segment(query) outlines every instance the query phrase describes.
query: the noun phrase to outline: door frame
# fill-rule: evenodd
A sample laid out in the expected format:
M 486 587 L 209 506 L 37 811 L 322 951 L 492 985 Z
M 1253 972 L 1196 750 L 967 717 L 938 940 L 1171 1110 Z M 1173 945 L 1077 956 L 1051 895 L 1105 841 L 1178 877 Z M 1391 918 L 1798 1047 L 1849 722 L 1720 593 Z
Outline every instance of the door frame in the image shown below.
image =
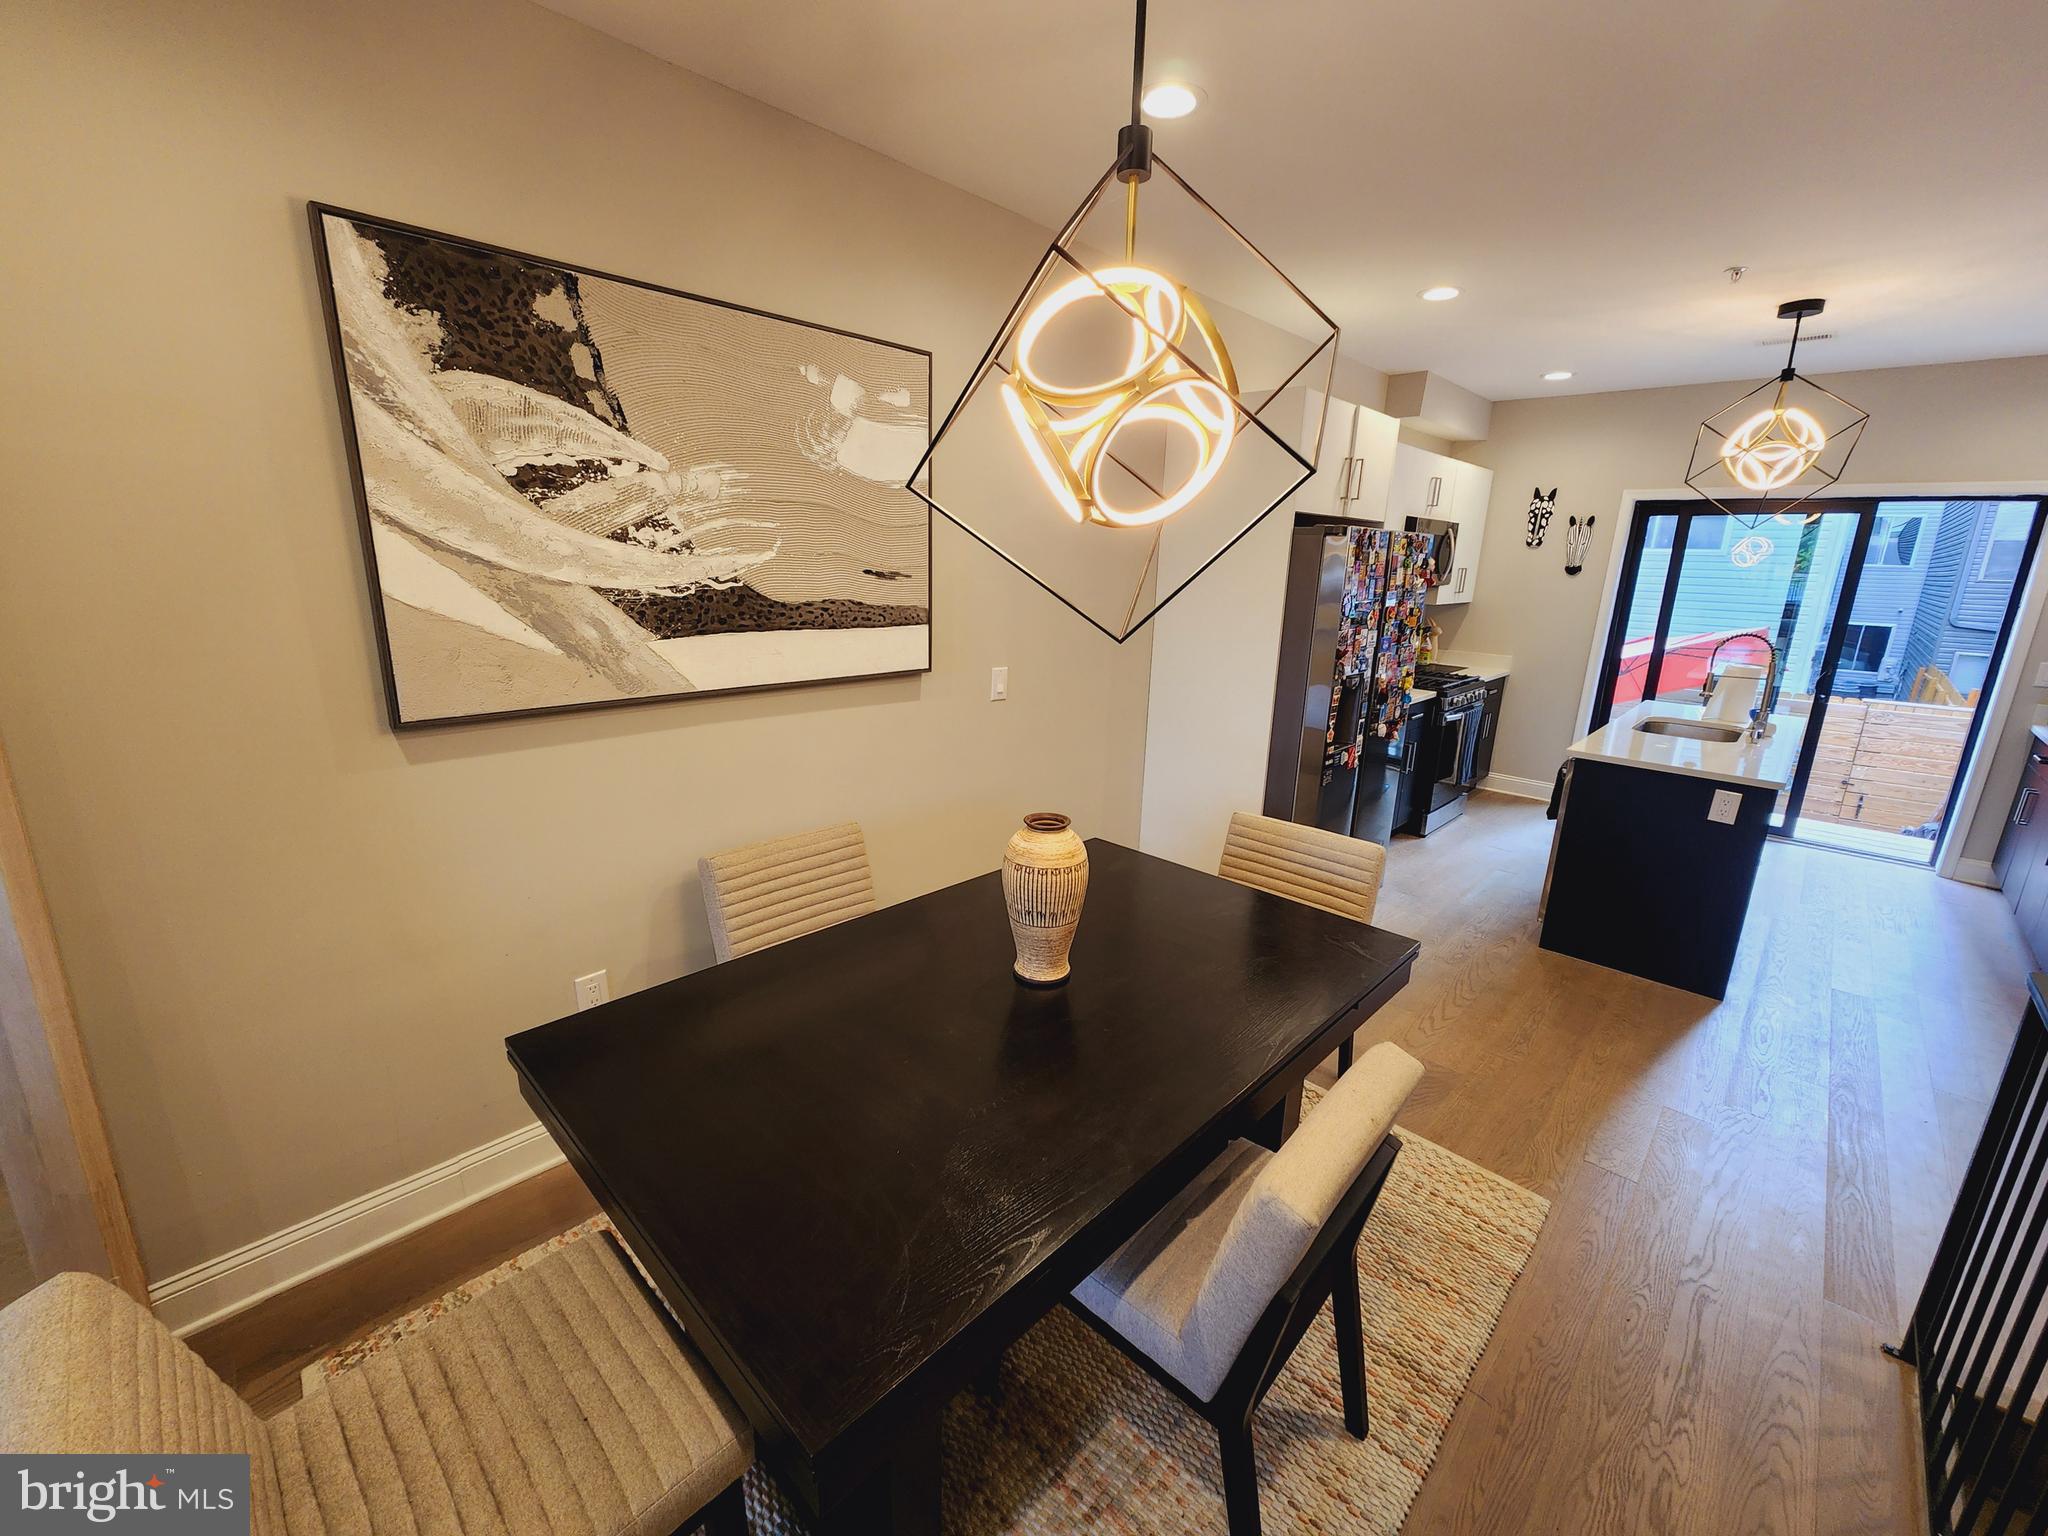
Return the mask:
M 2015 590 L 2020 604 L 2006 627 L 2007 643 L 1990 671 L 1972 743 L 1968 743 L 1944 831 L 1937 840 L 1932 868 L 1942 877 L 1995 886 L 1989 861 L 1963 861 L 1962 846 L 1982 809 L 1986 786 L 1996 766 L 1995 751 L 2006 732 L 2022 686 L 2012 661 L 2032 653 L 2048 603 L 2048 539 L 2038 539 Z M 1575 720 L 1584 726 L 1602 694 L 1601 681 L 1607 639 L 1628 548 L 1638 525 L 1637 508 L 1651 503 L 1684 501 L 1697 496 L 1689 486 L 1625 488 L 1618 495 L 1616 523 L 1622 535 L 1609 542 Z M 1830 493 L 1843 499 L 2048 500 L 2048 480 L 1873 483 L 1833 486 Z
M 1654 700 L 1659 685 L 1669 629 L 1682 583 L 1690 530 L 1696 519 L 1730 517 L 1696 496 L 1667 502 L 1638 501 L 1629 528 L 1618 579 L 1627 592 L 1617 592 L 1599 646 L 1599 677 L 1588 718 L 1588 731 L 1598 729 L 1612 717 L 1611 699 L 1618 680 L 1628 614 L 1633 609 L 1649 522 L 1655 517 L 1675 517 L 1671 558 L 1667 565 L 1643 681 L 1643 701 Z M 1808 501 L 1797 525 L 1803 533 L 1810 516 L 1823 514 L 1856 518 L 1824 650 L 1831 659 L 1817 676 L 1793 777 L 1787 786 L 1784 822 L 1769 835 L 1790 836 L 1810 781 L 1847 626 L 1858 592 L 1876 517 L 1874 506 L 1859 499 L 1829 497 L 1826 501 Z M 1778 657 L 1780 690 L 1785 658 Z M 1758 630 L 1769 628 L 1767 621 L 1759 621 Z
M 0 743 L 0 1168 L 34 1276 L 39 1282 L 68 1269 L 103 1275 L 148 1306 L 147 1280 L 78 1028 L 77 1016 L 4 749 Z

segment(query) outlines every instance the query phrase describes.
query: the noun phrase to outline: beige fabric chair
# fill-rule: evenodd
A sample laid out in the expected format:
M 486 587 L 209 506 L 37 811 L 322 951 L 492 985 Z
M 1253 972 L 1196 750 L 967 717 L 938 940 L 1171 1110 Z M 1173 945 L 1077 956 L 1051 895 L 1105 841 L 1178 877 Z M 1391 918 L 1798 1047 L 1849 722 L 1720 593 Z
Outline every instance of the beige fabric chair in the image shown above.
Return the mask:
M 862 830 L 852 822 L 717 853 L 699 860 L 699 871 L 717 959 L 724 962 L 876 910 L 877 902 Z
M 102 1279 L 62 1274 L 0 1312 L 0 1451 L 156 1454 L 247 1452 L 252 1458 L 252 1530 L 262 1536 L 419 1532 L 426 1536 L 667 1536 L 697 1518 L 721 1536 L 746 1531 L 739 1482 L 752 1458 L 751 1430 L 604 1239 L 595 1236 L 563 1247 L 265 1422 L 146 1310 Z
M 1344 1075 L 1276 1153 L 1242 1140 L 1233 1142 L 1184 1192 L 1075 1290 L 1076 1299 L 1203 1401 L 1212 1398 L 1254 1327 L 1386 1134 L 1423 1072 L 1420 1063 L 1389 1041 L 1368 1049 L 1353 1072 Z
M 1346 1430 L 1362 1441 L 1369 1432 L 1362 1311 L 1355 1255 L 1360 1236 L 1401 1147 L 1391 1123 L 1421 1075 L 1421 1065 L 1389 1042 L 1370 1049 L 1277 1152 L 1235 1141 L 1173 1202 L 1076 1289 L 1069 1305 L 1217 1429 L 1230 1536 L 1259 1536 L 1261 1525 L 1252 1425 L 1254 1413 L 1326 1300 L 1333 1313 Z
M 1261 815 L 1233 812 L 1218 872 L 1226 878 L 1366 924 L 1372 921 L 1385 867 L 1385 848 L 1368 841 Z M 1353 1043 L 1348 1036 L 1337 1050 L 1340 1075 L 1352 1066 Z
M 1385 848 L 1372 842 L 1265 816 L 1236 811 L 1231 817 L 1218 873 L 1223 877 L 1365 923 L 1372 920 L 1385 866 Z

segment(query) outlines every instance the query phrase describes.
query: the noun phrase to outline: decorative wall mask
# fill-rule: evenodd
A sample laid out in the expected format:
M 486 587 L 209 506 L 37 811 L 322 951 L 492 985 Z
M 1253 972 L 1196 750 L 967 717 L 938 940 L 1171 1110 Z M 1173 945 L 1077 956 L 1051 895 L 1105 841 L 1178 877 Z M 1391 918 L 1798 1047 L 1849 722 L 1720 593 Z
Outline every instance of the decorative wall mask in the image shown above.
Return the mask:
M 1544 541 L 1555 510 L 1555 503 L 1558 492 L 1556 487 L 1546 493 L 1536 486 L 1532 493 L 1532 499 L 1529 507 L 1525 545 L 1531 548 L 1540 548 Z
M 1564 571 L 1567 576 L 1576 576 L 1583 569 L 1585 558 L 1590 548 L 1595 518 L 1590 516 L 1582 521 L 1574 516 L 1568 519 L 1568 527 Z

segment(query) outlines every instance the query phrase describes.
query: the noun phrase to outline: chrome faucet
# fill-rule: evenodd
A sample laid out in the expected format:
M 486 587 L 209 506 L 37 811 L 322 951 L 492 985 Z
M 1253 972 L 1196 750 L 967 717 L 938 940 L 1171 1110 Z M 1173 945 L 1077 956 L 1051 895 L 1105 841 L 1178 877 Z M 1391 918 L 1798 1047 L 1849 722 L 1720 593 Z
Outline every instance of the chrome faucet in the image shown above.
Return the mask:
M 1719 681 L 1714 665 L 1722 648 L 1737 640 L 1752 639 L 1763 643 L 1769 655 L 1765 680 L 1748 734 L 1753 743 L 1763 739 L 1774 703 L 1779 677 L 1779 652 L 1775 644 L 1761 630 L 1730 635 L 1715 645 L 1708 658 L 1705 677 L 1700 690 L 1700 700 L 1703 705 L 1710 700 Z

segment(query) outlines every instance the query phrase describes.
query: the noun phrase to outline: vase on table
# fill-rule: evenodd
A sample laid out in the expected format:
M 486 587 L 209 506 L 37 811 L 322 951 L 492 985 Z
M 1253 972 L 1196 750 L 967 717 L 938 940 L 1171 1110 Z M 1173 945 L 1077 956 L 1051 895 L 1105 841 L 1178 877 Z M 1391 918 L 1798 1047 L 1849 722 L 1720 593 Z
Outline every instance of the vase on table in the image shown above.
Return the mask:
M 1029 813 L 1006 847 L 1002 870 L 1002 883 L 1016 950 L 1015 975 L 1031 985 L 1057 985 L 1070 975 L 1069 955 L 1085 898 L 1088 879 L 1088 856 L 1084 843 L 1071 828 L 1071 818 L 1060 813 Z

